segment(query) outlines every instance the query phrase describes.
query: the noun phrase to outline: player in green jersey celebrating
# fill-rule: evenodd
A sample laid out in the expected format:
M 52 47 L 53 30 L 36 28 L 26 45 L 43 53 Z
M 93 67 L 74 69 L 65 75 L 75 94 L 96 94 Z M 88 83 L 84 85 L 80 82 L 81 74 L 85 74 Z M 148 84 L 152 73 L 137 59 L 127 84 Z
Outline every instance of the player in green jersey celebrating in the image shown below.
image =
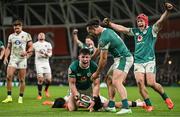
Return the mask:
M 155 79 L 156 75 L 156 70 L 155 53 L 154 46 L 157 39 L 157 35 L 158 33 L 162 28 L 164 22 L 167 18 L 170 12 L 173 8 L 173 5 L 170 3 L 165 3 L 165 7 L 166 9 L 165 11 L 160 18 L 154 25 L 150 26 L 148 24 L 148 18 L 149 17 L 144 14 L 143 13 L 138 15 L 136 19 L 137 24 L 137 28 L 128 28 L 121 25 L 116 24 L 112 22 L 107 18 L 104 19 L 103 22 L 110 27 L 119 32 L 122 32 L 129 35 L 134 36 L 135 44 L 134 61 L 135 59 L 134 66 L 134 71 L 137 84 L 138 85 L 141 96 L 143 97 L 146 104 L 147 105 L 145 109 L 148 111 L 152 111 L 153 109 L 147 90 L 145 86 L 145 79 L 146 77 L 147 84 L 160 94 L 165 101 L 169 109 L 173 109 L 174 105 L 170 98 L 168 97 L 163 88 L 159 83 L 157 83 Z
M 108 28 L 104 28 L 101 26 L 100 25 L 100 21 L 97 19 L 93 19 L 87 23 L 87 31 L 99 37 L 98 44 L 98 45 L 100 52 L 100 58 L 99 62 L 98 67 L 95 73 L 93 73 L 92 78 L 92 79 L 96 79 L 97 78 L 104 67 L 107 61 L 108 51 L 114 58 L 114 63 L 109 70 L 107 74 L 109 83 L 108 81 L 107 83 L 108 87 L 109 99 L 110 100 L 108 106 L 107 111 L 116 112 L 114 99 L 115 95 L 115 88 L 116 88 L 118 93 L 119 93 L 122 100 L 122 109 L 118 112 L 115 114 L 120 114 L 131 113 L 131 109 L 129 107 L 127 97 L 127 93 L 126 89 L 123 84 L 123 83 L 126 78 L 128 72 L 133 63 L 133 59 L 132 55 L 128 49 L 127 48 L 122 39 L 112 30 Z
M 85 48 L 82 48 L 79 53 L 79 60 L 73 61 L 69 67 L 68 72 L 68 77 L 70 93 L 70 96 L 68 100 L 68 110 L 71 111 L 75 111 L 80 105 L 80 98 L 81 94 L 84 94 L 89 96 L 93 98 L 92 99 L 91 103 L 88 107 L 89 110 L 92 111 L 95 104 L 99 105 L 95 102 L 99 102 L 101 105 L 101 102 L 99 96 L 99 90 L 100 82 L 100 78 L 98 78 L 94 80 L 91 79 L 92 74 L 96 71 L 97 67 L 97 64 L 93 61 L 91 61 L 91 57 L 89 49 Z

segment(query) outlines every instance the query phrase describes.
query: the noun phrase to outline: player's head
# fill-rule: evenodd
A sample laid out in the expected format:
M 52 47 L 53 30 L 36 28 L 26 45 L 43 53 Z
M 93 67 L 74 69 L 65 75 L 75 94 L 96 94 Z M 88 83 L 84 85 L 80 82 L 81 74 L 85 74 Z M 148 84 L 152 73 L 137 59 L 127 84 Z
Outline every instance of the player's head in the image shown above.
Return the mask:
M 79 56 L 80 66 L 83 68 L 85 68 L 89 67 L 91 58 L 90 51 L 90 50 L 86 48 L 82 48 L 79 52 Z
M 95 18 L 91 20 L 87 23 L 86 28 L 88 33 L 91 33 L 97 36 L 98 35 L 102 32 L 101 31 L 100 29 L 102 28 L 100 25 L 100 20 L 96 18 Z
M 15 33 L 19 34 L 22 30 L 23 23 L 21 23 L 23 22 L 19 20 L 15 20 L 13 23 L 13 26 Z
M 54 104 L 53 103 L 52 108 L 64 108 L 66 106 L 66 102 L 63 98 L 59 97 L 61 98 L 56 98 Z
M 146 15 L 142 13 L 138 15 L 136 19 L 138 28 L 142 30 L 144 30 L 148 25 L 148 21 L 149 23 L 148 19 L 148 15 L 147 17 Z
M 44 41 L 45 39 L 45 34 L 41 32 L 41 33 L 38 34 L 38 41 Z
M 85 44 L 89 47 L 91 48 L 94 47 L 93 37 L 91 35 L 87 35 L 85 39 Z

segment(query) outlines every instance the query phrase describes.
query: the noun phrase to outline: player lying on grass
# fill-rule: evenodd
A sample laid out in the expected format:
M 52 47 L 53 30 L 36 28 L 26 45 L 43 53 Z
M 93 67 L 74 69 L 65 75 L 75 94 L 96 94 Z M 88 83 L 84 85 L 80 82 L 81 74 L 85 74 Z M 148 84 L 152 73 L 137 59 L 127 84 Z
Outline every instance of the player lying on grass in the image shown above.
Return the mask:
M 42 103 L 44 105 L 49 105 L 53 107 L 51 108 L 64 108 L 68 109 L 67 104 L 69 96 L 65 96 L 64 98 L 60 97 L 55 99 L 55 101 L 51 101 L 47 100 Z M 94 111 L 99 111 L 103 110 L 108 107 L 109 100 L 106 98 L 102 96 L 100 96 L 100 101 L 101 101 L 100 105 L 95 107 L 95 106 L 93 107 Z M 79 102 L 79 106 L 82 108 L 88 108 L 88 107 L 90 104 L 89 96 L 83 95 L 82 95 L 80 100 Z M 144 107 L 145 103 L 139 99 L 135 101 L 128 101 L 129 105 L 132 107 Z M 116 108 L 120 108 L 122 107 L 122 103 L 120 102 L 115 102 L 115 106 Z

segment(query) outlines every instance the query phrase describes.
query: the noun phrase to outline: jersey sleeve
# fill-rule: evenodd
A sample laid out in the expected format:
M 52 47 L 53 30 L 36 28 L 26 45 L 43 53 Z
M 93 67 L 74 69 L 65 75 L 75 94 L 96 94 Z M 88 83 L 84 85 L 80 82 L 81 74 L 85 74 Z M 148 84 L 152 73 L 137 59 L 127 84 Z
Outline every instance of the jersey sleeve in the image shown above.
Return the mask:
M 12 43 L 12 35 L 13 34 L 9 35 L 8 39 L 8 43 Z
M 51 50 L 52 50 L 52 46 L 51 43 L 48 43 L 48 49 Z
M 105 35 L 101 37 L 100 37 L 98 46 L 100 50 L 108 50 L 110 45 L 110 41 L 108 41 L 108 37 L 109 36 Z
M 153 37 L 157 37 L 158 32 L 159 30 L 159 26 L 158 28 L 157 24 L 154 24 L 152 27 L 152 31 Z
M 98 66 L 95 62 L 91 60 L 91 67 L 93 72 L 95 72 L 97 70 Z
M 129 28 L 129 33 L 126 33 L 130 36 L 134 36 L 135 34 L 135 30 L 137 29 L 133 28 Z
M 4 48 L 3 42 L 1 40 L 0 43 L 0 48 Z
M 30 34 L 28 32 L 27 34 L 27 42 L 32 41 L 32 38 Z
M 68 69 L 68 78 L 76 78 L 75 65 L 74 61 L 73 64 L 72 62 Z

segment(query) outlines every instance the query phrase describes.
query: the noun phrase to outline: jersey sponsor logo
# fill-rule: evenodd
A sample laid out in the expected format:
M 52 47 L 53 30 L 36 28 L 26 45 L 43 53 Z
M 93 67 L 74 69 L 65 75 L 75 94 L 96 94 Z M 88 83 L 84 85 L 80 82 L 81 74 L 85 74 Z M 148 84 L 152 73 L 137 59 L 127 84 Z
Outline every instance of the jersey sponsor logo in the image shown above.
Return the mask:
M 92 73 L 87 73 L 87 77 L 91 77 Z
M 138 42 L 142 41 L 143 37 L 140 35 L 137 36 L 137 40 Z
M 88 79 L 85 77 L 86 76 L 80 78 L 81 81 L 86 81 Z
M 77 73 L 77 76 L 81 76 L 81 73 Z
M 15 43 L 16 45 L 20 45 L 21 43 L 21 41 L 20 40 L 16 40 Z

